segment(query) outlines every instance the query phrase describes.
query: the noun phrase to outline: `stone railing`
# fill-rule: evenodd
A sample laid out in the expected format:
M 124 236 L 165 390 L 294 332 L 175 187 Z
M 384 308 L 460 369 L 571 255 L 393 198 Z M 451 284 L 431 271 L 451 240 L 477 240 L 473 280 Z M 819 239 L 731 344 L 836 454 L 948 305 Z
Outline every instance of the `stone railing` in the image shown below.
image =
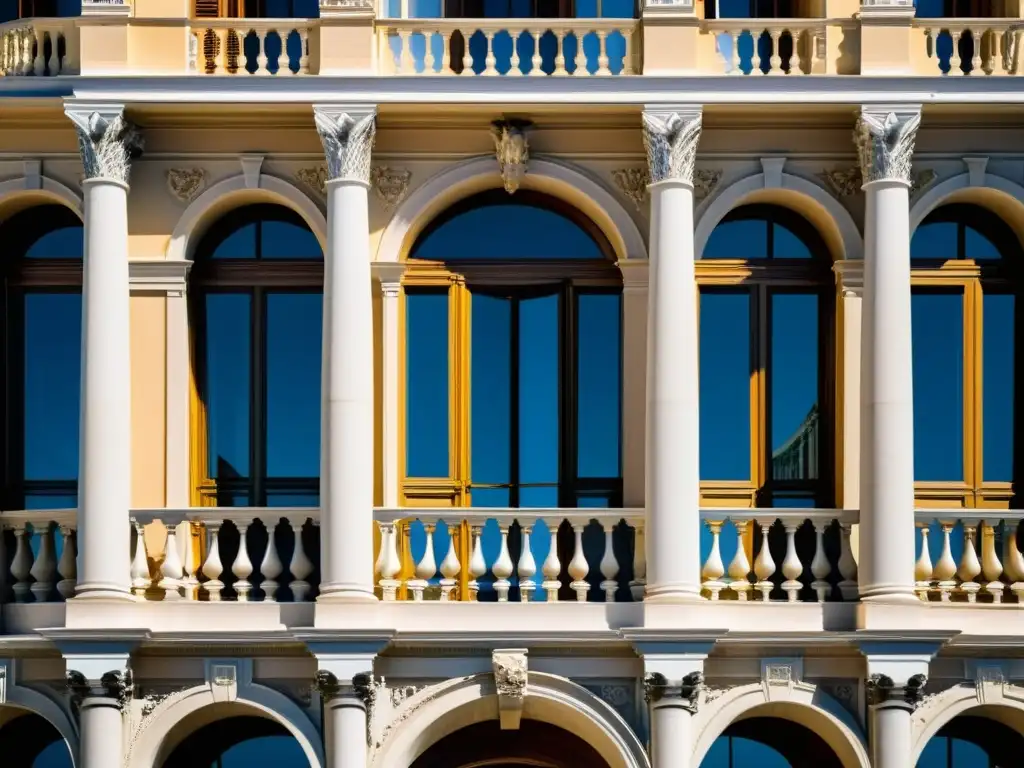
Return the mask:
M 377 21 L 379 68 L 380 74 L 421 75 L 522 75 L 535 76 L 558 75 L 628 75 L 640 73 L 638 58 L 638 21 L 626 19 L 507 20 L 476 19 L 405 19 Z
M 13 601 L 21 603 L 61 601 L 73 596 L 77 580 L 76 547 L 77 525 L 77 510 L 73 509 L 12 511 L 0 513 L 0 532 L 10 531 L 14 541 L 13 551 L 6 547 L 4 541 L 0 539 L 0 557 L 8 571 L 0 581 L 8 583 Z
M 924 31 L 928 59 L 934 62 L 934 67 L 939 73 L 954 76 L 975 75 L 1016 75 L 1019 70 L 1019 46 L 1024 29 L 1020 19 L 915 19 L 915 25 Z
M 723 73 L 738 75 L 805 75 L 825 73 L 825 32 L 828 19 L 775 19 L 771 20 L 725 19 L 703 22 L 702 32 L 716 36 L 716 49 L 722 60 Z
M 309 73 L 309 31 L 317 25 L 318 19 L 301 20 L 293 19 L 212 19 L 199 22 L 189 30 L 189 71 L 197 74 L 220 75 L 303 75 Z
M 56 18 L 52 19 L 24 19 L 0 24 L 0 76 L 52 76 L 77 73 L 77 30 L 73 19 Z
M 1011 602 L 1024 607 L 1024 558 L 1018 545 L 1018 532 L 1024 511 L 944 509 L 918 509 L 915 513 L 918 536 L 917 544 L 918 558 L 915 568 L 916 590 L 920 598 L 925 601 L 1002 604 Z
M 385 602 L 398 599 L 454 601 L 458 599 L 479 601 L 548 602 L 562 600 L 620 602 L 642 599 L 645 572 L 642 509 L 462 509 L 438 510 L 399 508 L 375 510 L 375 518 L 382 538 L 376 566 L 380 595 Z M 413 566 L 403 573 L 403 561 Z
M 722 599 L 801 602 L 849 601 L 857 599 L 857 564 L 852 552 L 850 539 L 852 526 L 858 522 L 857 510 L 763 508 L 704 508 L 701 512 L 706 537 L 710 534 L 710 544 L 702 541 L 702 549 L 706 554 L 702 569 L 702 584 L 706 596 L 713 600 Z

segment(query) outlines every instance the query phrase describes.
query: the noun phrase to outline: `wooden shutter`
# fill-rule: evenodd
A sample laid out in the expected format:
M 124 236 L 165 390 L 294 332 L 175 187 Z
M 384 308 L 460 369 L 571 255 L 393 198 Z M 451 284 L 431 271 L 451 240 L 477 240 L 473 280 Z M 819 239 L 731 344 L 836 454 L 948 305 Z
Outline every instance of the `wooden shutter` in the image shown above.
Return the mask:
M 221 18 L 221 0 L 194 0 L 194 18 L 199 19 L 206 19 Z

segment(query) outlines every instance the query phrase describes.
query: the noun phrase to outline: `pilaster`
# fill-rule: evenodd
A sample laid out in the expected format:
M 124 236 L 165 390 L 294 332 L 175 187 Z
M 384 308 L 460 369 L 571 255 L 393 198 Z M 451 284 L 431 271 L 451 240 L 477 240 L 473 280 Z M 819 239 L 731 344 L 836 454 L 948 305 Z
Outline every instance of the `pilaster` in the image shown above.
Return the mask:
M 622 314 L 623 320 L 622 447 L 624 503 L 626 507 L 642 507 L 645 503 L 645 436 L 648 296 L 649 286 L 649 261 L 641 259 L 627 259 L 618 261 L 623 283 Z
M 401 348 L 400 325 L 401 280 L 405 270 L 405 262 L 373 262 L 372 270 L 380 288 L 381 304 L 380 321 L 382 368 L 382 444 L 381 448 L 382 464 L 382 504 L 386 507 L 398 507 L 400 498 L 399 455 L 401 440 L 399 427 L 400 401 L 400 352 Z

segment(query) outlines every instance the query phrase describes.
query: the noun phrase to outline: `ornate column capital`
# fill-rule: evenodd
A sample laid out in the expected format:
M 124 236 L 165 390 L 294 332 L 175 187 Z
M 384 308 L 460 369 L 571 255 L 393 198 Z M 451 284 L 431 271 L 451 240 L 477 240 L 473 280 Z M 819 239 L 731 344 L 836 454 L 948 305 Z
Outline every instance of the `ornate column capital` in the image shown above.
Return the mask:
M 327 670 L 319 670 L 314 678 L 313 688 L 321 697 L 325 704 L 332 701 L 343 700 L 350 702 L 358 702 L 367 707 L 372 706 L 376 695 L 376 689 L 371 673 L 359 673 L 349 680 L 340 679 L 333 673 Z
M 86 179 L 109 179 L 127 185 L 130 172 L 130 161 L 142 154 L 143 140 L 137 128 L 125 118 L 123 105 L 90 106 L 86 105 L 65 105 L 65 113 L 75 126 Z
M 370 186 L 371 159 L 376 129 L 376 109 L 364 107 L 348 108 L 344 106 L 324 105 L 313 107 L 315 125 L 325 151 L 328 181 L 335 180 L 356 181 Z
M 692 713 L 696 713 L 698 709 L 702 692 L 705 688 L 703 672 L 694 671 L 677 680 L 670 680 L 662 673 L 650 673 L 643 680 L 645 700 L 650 704 L 657 705 L 679 706 Z
M 905 681 L 898 683 L 885 674 L 872 674 L 865 683 L 865 690 L 868 704 L 873 707 L 888 708 L 895 707 L 915 710 L 923 700 L 927 677 L 923 674 L 917 674 L 910 677 Z
M 86 699 L 93 698 L 111 699 L 117 702 L 117 706 L 123 713 L 133 697 L 134 687 L 132 672 L 130 668 L 122 670 L 113 670 L 105 673 L 98 679 L 89 679 L 82 672 L 75 670 L 67 670 L 65 678 L 65 682 L 70 698 L 72 711 L 77 715 Z
M 695 160 L 702 128 L 702 112 L 699 106 L 688 106 L 676 109 L 656 110 L 647 110 L 642 114 L 644 143 L 648 158 L 651 183 L 669 180 L 680 181 L 693 186 Z
M 912 161 L 917 130 L 920 124 L 921 115 L 920 106 L 900 106 L 902 107 L 863 108 L 859 116 L 854 138 L 858 151 L 862 177 L 865 184 L 884 180 L 901 181 L 911 185 Z

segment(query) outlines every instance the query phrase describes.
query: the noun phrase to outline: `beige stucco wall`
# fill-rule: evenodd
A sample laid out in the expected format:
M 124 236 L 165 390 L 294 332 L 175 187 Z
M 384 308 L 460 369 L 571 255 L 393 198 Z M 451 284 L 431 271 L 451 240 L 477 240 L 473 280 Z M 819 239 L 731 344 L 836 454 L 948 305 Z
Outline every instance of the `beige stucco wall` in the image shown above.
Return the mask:
M 132 504 L 136 507 L 159 507 L 165 504 L 165 453 L 166 331 L 166 298 L 161 294 L 133 295 L 130 304 L 132 379 L 131 397 L 132 419 Z

